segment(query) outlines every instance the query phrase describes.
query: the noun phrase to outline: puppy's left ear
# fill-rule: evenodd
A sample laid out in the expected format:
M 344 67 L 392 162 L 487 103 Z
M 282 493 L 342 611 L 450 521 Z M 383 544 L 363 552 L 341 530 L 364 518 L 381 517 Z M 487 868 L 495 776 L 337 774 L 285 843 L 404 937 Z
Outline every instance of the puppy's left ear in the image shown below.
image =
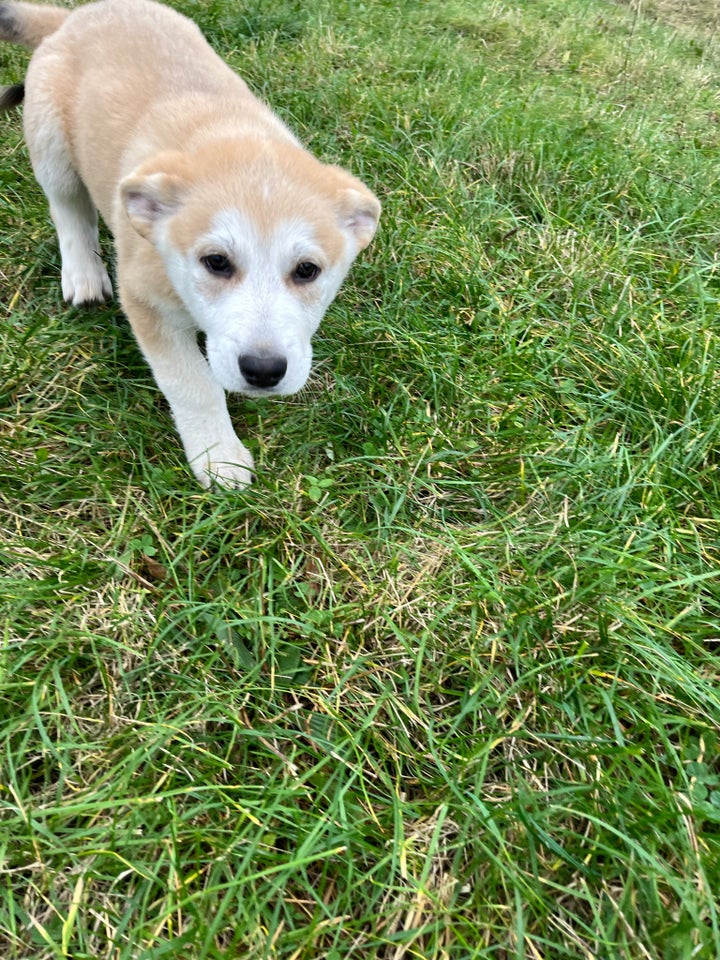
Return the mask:
M 140 235 L 150 240 L 157 222 L 175 213 L 181 205 L 183 195 L 188 187 L 182 166 L 179 162 L 179 155 L 165 154 L 131 173 L 120 185 L 121 199 L 129 220 Z
M 365 248 L 372 240 L 377 228 L 382 205 L 378 200 L 364 184 L 352 177 L 346 175 L 346 184 L 337 192 L 336 201 L 342 227 L 351 234 L 357 245 L 357 252 Z

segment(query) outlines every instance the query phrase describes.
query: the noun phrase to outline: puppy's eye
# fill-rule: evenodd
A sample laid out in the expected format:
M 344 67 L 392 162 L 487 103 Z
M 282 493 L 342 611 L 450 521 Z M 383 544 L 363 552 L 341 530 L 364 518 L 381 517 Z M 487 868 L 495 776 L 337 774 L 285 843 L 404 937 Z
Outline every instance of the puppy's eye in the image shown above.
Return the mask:
M 208 272 L 216 276 L 227 278 L 231 277 L 234 272 L 234 267 L 228 258 L 224 254 L 211 254 L 201 257 L 201 262 Z
M 292 278 L 295 283 L 309 283 L 317 279 L 321 272 L 321 268 L 315 264 L 309 261 L 305 261 L 297 264 L 292 274 Z

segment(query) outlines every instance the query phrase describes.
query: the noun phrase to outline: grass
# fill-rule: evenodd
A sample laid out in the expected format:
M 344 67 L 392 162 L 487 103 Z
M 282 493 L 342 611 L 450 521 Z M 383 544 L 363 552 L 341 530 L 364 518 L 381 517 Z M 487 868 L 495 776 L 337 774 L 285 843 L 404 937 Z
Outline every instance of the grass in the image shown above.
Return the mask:
M 4 958 L 282 958 L 687 960 L 720 956 L 720 692 L 720 478 L 718 89 L 720 56 L 705 7 L 684 27 L 676 3 L 618 5 L 592 0 L 382 2 L 298 3 L 177 2 L 322 157 L 348 166 L 372 184 L 384 201 L 383 229 L 332 308 L 317 340 L 314 380 L 300 396 L 279 402 L 233 401 L 233 414 L 259 465 L 258 481 L 248 493 L 204 493 L 195 486 L 161 399 L 115 304 L 83 313 L 62 307 L 54 236 L 22 147 L 17 116 L 2 119 L 0 294 L 2 323 L 0 743 L 0 941 Z M 5 81 L 23 76 L 24 54 L 3 49 Z

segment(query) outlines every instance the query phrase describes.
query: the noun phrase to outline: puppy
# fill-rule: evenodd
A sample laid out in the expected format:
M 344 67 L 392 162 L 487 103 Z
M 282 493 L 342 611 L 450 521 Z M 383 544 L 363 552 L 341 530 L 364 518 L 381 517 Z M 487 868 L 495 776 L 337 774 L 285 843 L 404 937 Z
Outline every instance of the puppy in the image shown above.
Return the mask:
M 338 167 L 323 164 L 306 151 L 287 127 L 211 49 L 193 22 L 153 0 L 99 0 L 73 10 L 30 3 L 0 3 L 0 39 L 34 48 L 24 84 L 5 89 L 0 106 L 7 108 L 25 100 L 24 128 L 34 172 L 48 199 L 62 254 L 62 296 L 73 305 L 97 302 L 112 296 L 111 283 L 99 252 L 97 210 L 114 233 L 119 294 L 135 336 L 169 404 L 190 465 L 201 484 L 242 487 L 252 479 L 253 457 L 235 434 L 227 409 L 225 390 L 256 397 L 292 393 L 304 386 L 311 367 L 311 338 L 358 252 L 373 239 L 381 204 L 363 183 Z M 198 333 L 205 335 L 205 353 L 198 347 Z

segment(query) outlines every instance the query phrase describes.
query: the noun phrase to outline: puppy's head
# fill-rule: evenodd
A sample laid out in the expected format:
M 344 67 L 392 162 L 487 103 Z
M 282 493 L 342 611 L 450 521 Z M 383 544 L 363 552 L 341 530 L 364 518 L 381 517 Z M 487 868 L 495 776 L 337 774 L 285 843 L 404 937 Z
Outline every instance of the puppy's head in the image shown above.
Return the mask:
M 192 154 L 165 153 L 137 170 L 121 184 L 121 199 L 131 224 L 161 255 L 169 280 L 197 326 L 206 336 L 207 357 L 214 375 L 225 389 L 253 395 L 294 393 L 304 385 L 311 367 L 311 338 L 358 252 L 368 244 L 376 231 L 381 204 L 361 182 L 339 168 L 322 164 L 295 144 L 239 141 L 221 141 Z

